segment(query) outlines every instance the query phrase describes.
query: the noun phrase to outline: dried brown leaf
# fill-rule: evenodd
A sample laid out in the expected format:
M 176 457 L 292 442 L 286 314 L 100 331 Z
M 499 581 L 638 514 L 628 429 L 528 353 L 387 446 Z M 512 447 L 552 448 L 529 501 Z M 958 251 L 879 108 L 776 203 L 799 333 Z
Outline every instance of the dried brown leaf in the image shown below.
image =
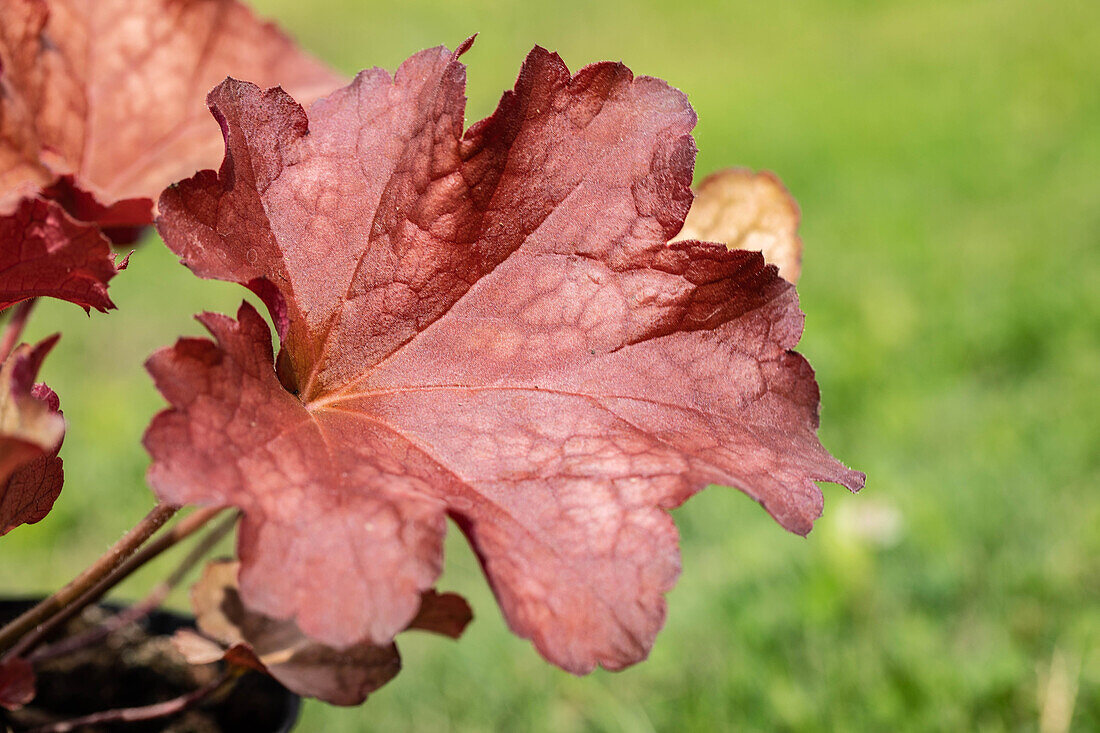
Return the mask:
M 794 284 L 800 277 L 803 244 L 797 232 L 801 214 L 794 199 L 776 176 L 766 170 L 758 173 L 742 168 L 731 168 L 711 174 L 698 187 L 683 228 L 673 241 L 694 240 L 722 242 L 732 249 L 742 249 L 762 252 L 767 262 L 778 266 L 780 275 Z
M 192 589 L 192 605 L 201 632 L 225 646 L 220 657 L 231 663 L 264 671 L 295 692 L 338 705 L 356 705 L 362 703 L 369 694 L 391 680 L 400 670 L 400 659 L 395 645 L 357 644 L 342 650 L 332 649 L 306 638 L 292 621 L 280 621 L 249 610 L 241 602 L 237 585 L 238 562 L 221 561 L 208 564 L 201 578 Z M 193 663 L 211 662 L 212 649 L 186 636 L 177 646 Z

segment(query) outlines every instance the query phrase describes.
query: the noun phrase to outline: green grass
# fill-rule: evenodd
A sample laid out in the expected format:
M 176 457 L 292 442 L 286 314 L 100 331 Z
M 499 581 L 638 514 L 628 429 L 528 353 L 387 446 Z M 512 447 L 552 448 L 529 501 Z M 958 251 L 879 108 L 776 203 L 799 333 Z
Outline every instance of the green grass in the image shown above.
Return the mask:
M 749 500 L 732 490 L 712 488 L 675 513 L 683 535 L 684 575 L 669 599 L 670 617 L 649 661 L 622 673 L 573 678 L 544 664 L 528 644 L 509 635 L 468 548 L 452 535 L 443 587 L 468 593 L 478 618 L 459 644 L 419 635 L 404 640 L 405 672 L 359 709 L 307 705 L 301 731 L 335 731 L 1036 730 L 1052 669 L 1062 698 L 1077 685 L 1073 730 L 1100 730 L 1100 132 L 1100 3 L 993 0 L 612 3 L 392 2 L 267 0 L 256 5 L 288 26 L 306 47 L 349 73 L 372 64 L 390 68 L 419 48 L 482 34 L 468 56 L 471 121 L 489 112 L 533 43 L 559 51 L 573 69 L 600 58 L 622 59 L 637 72 L 660 76 L 687 92 L 698 113 L 699 173 L 732 164 L 773 169 L 788 183 L 804 210 L 805 268 L 799 288 L 808 323 L 801 349 L 816 367 L 823 394 L 822 440 L 839 458 L 868 472 L 868 486 L 859 497 L 827 485 L 825 515 L 807 541 L 785 533 Z M 60 329 L 65 334 L 44 375 L 59 392 L 71 426 L 63 450 L 69 482 L 50 518 L 3 538 L 0 583 L 2 591 L 47 591 L 67 579 L 150 507 L 139 435 L 161 402 L 140 367 L 145 355 L 179 335 L 199 333 L 192 312 L 235 308 L 241 289 L 194 279 L 151 237 L 111 288 L 120 310 L 87 318 L 73 306 L 48 302 L 35 314 L 32 337 Z M 901 532 L 885 539 L 850 527 L 873 524 L 874 512 L 896 513 Z M 158 575 L 154 567 L 123 592 L 134 597 Z

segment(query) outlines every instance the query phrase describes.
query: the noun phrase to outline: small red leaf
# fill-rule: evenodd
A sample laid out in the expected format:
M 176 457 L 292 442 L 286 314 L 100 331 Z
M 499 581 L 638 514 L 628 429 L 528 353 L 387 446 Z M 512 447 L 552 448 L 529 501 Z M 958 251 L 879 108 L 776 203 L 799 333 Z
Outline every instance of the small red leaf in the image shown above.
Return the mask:
M 454 54 L 438 47 L 412 56 L 393 77 L 374 69 L 305 110 L 284 92 L 227 79 L 208 98 L 225 132 L 226 154 L 220 173 L 203 172 L 163 193 L 158 227 L 168 245 L 199 276 L 267 286 L 282 344 L 276 373 L 268 328 L 249 305 L 234 319 L 202 315 L 216 342 L 188 339 L 155 354 L 147 365 L 172 408 L 156 417 L 144 440 L 154 460 L 149 479 L 164 502 L 240 506 L 245 513 L 239 540 L 241 595 L 249 607 L 278 618 L 294 618 L 305 634 L 336 648 L 367 638 L 384 645 L 410 623 L 440 570 L 444 515 L 453 517 L 477 550 L 509 624 L 551 661 L 573 672 L 623 667 L 644 658 L 665 618 L 664 597 L 680 571 L 676 530 L 667 512 L 710 483 L 733 485 L 759 501 L 785 528 L 805 534 L 822 509 L 818 479 L 860 488 L 864 476 L 834 460 L 817 440 L 818 389 L 807 361 L 793 351 L 804 322 L 793 287 L 757 254 L 696 241 L 673 242 L 691 203 L 694 113 L 681 93 L 616 63 L 595 64 L 571 76 L 559 57 L 536 47 L 493 115 L 463 132 L 465 69 Z
M 19 657 L 0 663 L 0 707 L 13 711 L 21 708 L 33 700 L 35 696 L 35 678 L 32 665 Z
M 48 296 L 70 301 L 87 309 L 92 308 L 102 311 L 115 307 L 107 293 L 108 282 L 118 271 L 109 242 L 96 226 L 79 222 L 71 218 L 58 203 L 40 198 L 25 198 L 20 201 L 15 211 L 10 216 L 0 216 L 0 304 L 0 310 L 29 297 Z
M 61 490 L 63 482 L 62 460 L 57 456 L 64 436 L 65 422 L 58 409 L 57 396 L 45 384 L 33 384 L 42 362 L 57 340 L 56 335 L 32 347 L 24 344 L 15 349 L 0 369 L 0 536 L 20 525 L 38 522 L 48 514 Z
M 433 589 L 423 592 L 419 611 L 407 628 L 429 631 L 456 639 L 460 637 L 473 618 L 472 611 L 466 599 L 455 593 L 439 593 Z
M 4 272 L 0 287 L 7 299 L 11 291 L 69 299 L 85 307 L 110 308 L 105 286 L 115 271 L 105 242 L 129 243 L 153 220 L 153 200 L 169 182 L 218 163 L 222 145 L 219 127 L 206 116 L 203 101 L 208 90 L 230 73 L 279 84 L 310 100 L 343 83 L 340 77 L 297 49 L 275 26 L 258 20 L 244 4 L 233 0 L 0 0 L 0 221 L 1 257 L 19 262 L 22 242 L 40 250 L 35 238 L 42 233 L 23 231 L 42 219 L 28 216 L 28 208 L 43 206 L 35 197 L 56 201 L 73 219 L 50 224 L 45 251 L 61 261 L 37 264 L 34 278 Z M 86 270 L 73 278 L 92 275 L 82 287 L 96 291 L 88 295 L 62 286 L 62 275 L 79 252 Z

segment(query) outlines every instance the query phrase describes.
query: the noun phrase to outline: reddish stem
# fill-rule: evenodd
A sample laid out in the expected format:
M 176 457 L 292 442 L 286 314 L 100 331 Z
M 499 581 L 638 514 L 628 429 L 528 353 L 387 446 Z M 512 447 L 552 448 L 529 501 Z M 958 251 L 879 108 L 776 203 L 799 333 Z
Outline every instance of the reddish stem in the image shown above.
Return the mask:
M 223 508 L 199 509 L 181 520 L 166 533 L 158 537 L 119 565 L 108 575 L 87 589 L 78 597 L 71 601 L 49 618 L 27 633 L 0 658 L 4 660 L 24 655 L 86 607 L 100 599 L 103 595 L 138 569 L 180 541 L 188 537 L 210 521 Z
M 234 512 L 205 535 L 169 576 L 155 586 L 145 598 L 110 617 L 98 625 L 84 632 L 39 649 L 25 658 L 37 663 L 63 656 L 97 643 L 118 629 L 140 620 L 160 606 L 169 594 L 208 553 L 214 546 L 232 530 L 239 516 L 239 512 Z M 166 538 L 172 538 L 183 530 L 190 529 L 184 525 L 189 520 L 197 527 L 202 525 L 197 520 L 205 519 L 196 512 L 173 527 L 170 534 L 164 536 L 147 546 L 126 564 L 137 561 L 149 551 L 162 549 L 153 545 L 159 542 L 165 550 L 169 545 L 160 541 Z M 68 615 L 67 610 L 65 614 L 60 614 L 38 630 L 45 630 L 38 639 L 30 639 L 39 632 L 27 636 L 9 653 L 24 655 L 52 630 L 55 621 L 63 615 Z
M 64 587 L 0 629 L 0 652 L 11 648 L 20 638 L 64 609 L 113 572 L 131 556 L 179 510 L 176 506 L 158 504 L 135 526 L 76 578 Z
M 235 671 L 228 669 L 219 676 L 210 682 L 193 691 L 167 701 L 145 706 L 109 710 L 50 724 L 33 729 L 30 733 L 67 733 L 85 726 L 92 726 L 106 723 L 146 721 L 177 714 L 195 706 L 211 695 L 233 678 Z

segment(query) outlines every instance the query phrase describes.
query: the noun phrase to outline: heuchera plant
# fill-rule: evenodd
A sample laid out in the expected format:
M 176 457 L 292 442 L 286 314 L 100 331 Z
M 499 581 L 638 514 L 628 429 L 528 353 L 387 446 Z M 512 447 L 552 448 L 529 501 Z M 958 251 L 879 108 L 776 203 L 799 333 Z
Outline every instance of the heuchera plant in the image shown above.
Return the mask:
M 0 630 L 0 705 L 13 709 L 34 699 L 33 665 L 44 637 L 147 560 L 224 514 L 200 544 L 206 550 L 240 518 L 236 560 L 210 564 L 191 594 L 199 630 L 177 635 L 177 647 L 189 661 L 263 670 L 293 690 L 341 705 L 358 704 L 399 670 L 394 635 L 413 627 L 458 638 L 472 614 L 464 599 L 436 591 L 447 517 L 468 536 L 510 627 L 549 661 L 575 674 L 625 667 L 645 659 L 666 616 L 664 596 L 680 573 L 677 532 L 668 512 L 710 483 L 736 487 L 758 501 L 785 529 L 805 535 L 822 510 L 821 480 L 859 490 L 865 477 L 837 462 L 817 441 L 819 393 L 809 364 L 793 350 L 804 324 L 793 286 L 802 265 L 797 208 L 777 178 L 740 169 L 714 174 L 692 195 L 695 115 L 681 91 L 615 63 L 598 63 L 571 74 L 558 56 L 536 46 L 492 115 L 465 129 L 465 68 L 458 59 L 472 44 L 417 52 L 392 75 L 372 68 L 347 84 L 231 0 L 0 0 L 0 306 L 13 306 L 0 349 L 0 532 L 43 519 L 61 488 L 62 419 L 56 394 L 33 380 L 55 340 L 14 347 L 36 296 L 52 296 L 105 311 L 108 282 L 120 268 L 109 249 L 153 221 L 168 247 L 198 276 L 240 283 L 265 303 L 273 328 L 246 302 L 235 316 L 200 314 L 213 339 L 185 338 L 153 355 L 146 366 L 171 407 L 154 418 L 145 436 L 157 508 L 73 583 Z M 53 644 L 75 649 L 152 610 L 202 553 L 194 551 L 167 584 L 87 637 Z M 157 534 L 182 504 L 203 507 Z

